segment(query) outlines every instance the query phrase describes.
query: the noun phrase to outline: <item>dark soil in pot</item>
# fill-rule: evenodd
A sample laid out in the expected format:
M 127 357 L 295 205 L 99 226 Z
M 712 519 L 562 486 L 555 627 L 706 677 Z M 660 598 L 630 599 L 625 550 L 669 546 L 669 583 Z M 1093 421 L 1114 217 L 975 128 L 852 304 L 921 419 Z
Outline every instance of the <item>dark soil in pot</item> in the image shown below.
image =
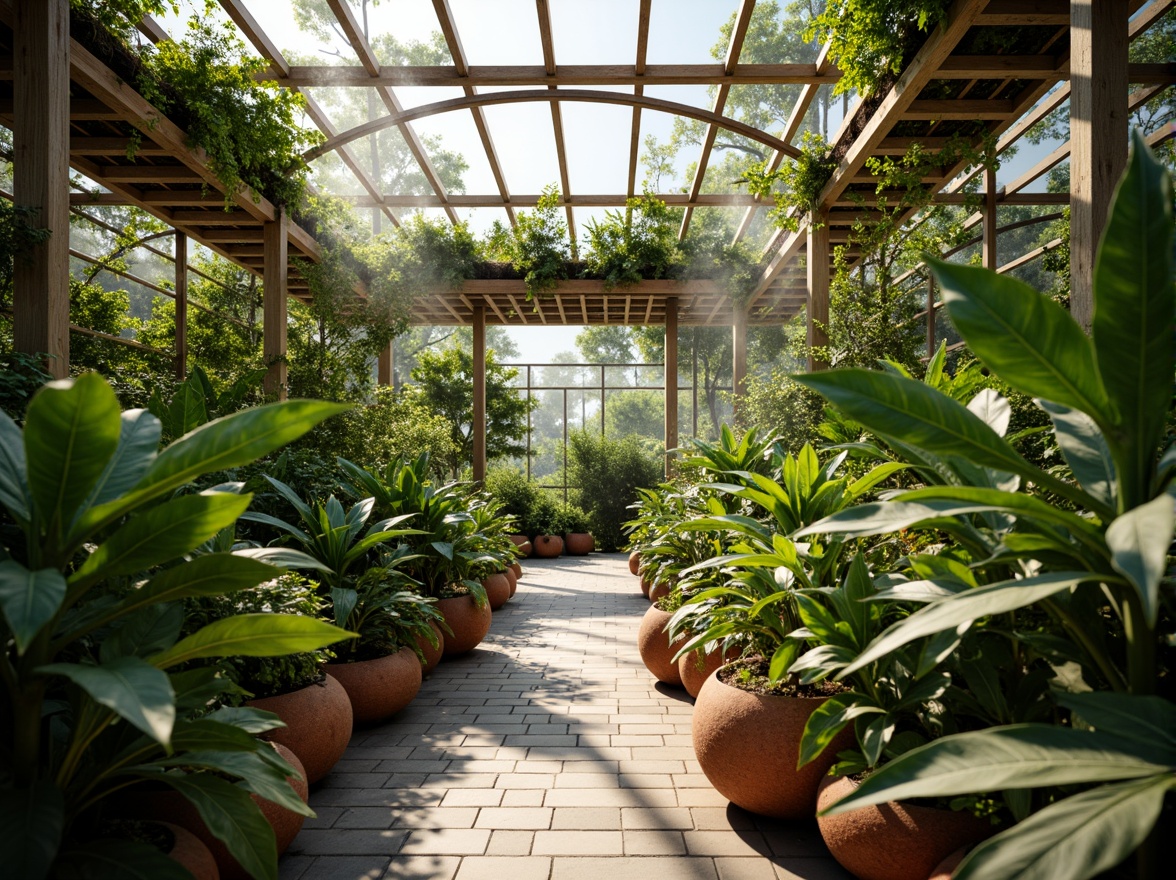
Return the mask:
M 928 806 L 891 802 L 862 808 L 833 816 L 818 817 L 818 826 L 826 845 L 839 863 L 861 880 L 906 880 L 929 877 L 942 862 L 958 850 L 994 834 L 998 828 L 966 811 L 956 811 Z M 856 783 L 847 777 L 828 777 L 821 783 L 817 809 L 825 809 L 854 790 Z
M 671 645 L 664 630 L 672 615 L 660 609 L 652 604 L 642 619 L 638 635 L 638 648 L 642 661 L 658 681 L 672 686 L 681 687 L 682 683 L 677 664 L 672 658 L 684 642 L 680 640 Z
M 422 668 L 418 657 L 412 649 L 406 647 L 393 654 L 374 659 L 328 665 L 328 672 L 338 680 L 349 696 L 355 723 L 370 723 L 384 720 L 405 708 L 416 695 L 422 685 Z
M 700 691 L 705 681 L 724 664 L 737 659 L 739 652 L 733 648 L 728 650 L 725 656 L 717 649 L 700 656 L 699 651 L 694 651 L 679 658 L 678 663 L 679 672 L 683 686 L 691 696 L 697 698 Z
M 287 726 L 265 733 L 264 738 L 284 745 L 297 755 L 305 768 L 308 782 L 312 784 L 322 779 L 342 756 L 351 737 L 353 722 L 351 702 L 340 682 L 330 675 L 326 675 L 324 681 L 283 695 L 252 700 L 246 705 L 276 713 Z
M 466 653 L 477 647 L 489 631 L 492 613 L 489 604 L 477 606 L 472 597 L 465 595 L 439 599 L 437 606 L 453 634 L 445 637 L 444 656 L 453 656 Z

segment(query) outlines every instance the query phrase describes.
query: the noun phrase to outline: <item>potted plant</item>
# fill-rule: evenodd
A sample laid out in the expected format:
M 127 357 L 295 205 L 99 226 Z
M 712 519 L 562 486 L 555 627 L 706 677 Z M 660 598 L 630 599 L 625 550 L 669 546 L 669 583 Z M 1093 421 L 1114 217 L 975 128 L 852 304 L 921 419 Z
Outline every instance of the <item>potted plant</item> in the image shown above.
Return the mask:
M 566 552 L 570 555 L 587 555 L 595 549 L 595 543 L 593 537 L 588 530 L 588 518 L 586 512 L 571 504 L 562 506 L 560 513 L 559 527 L 564 538 Z
M 540 558 L 556 558 L 564 552 L 564 541 L 560 536 L 561 528 L 560 511 L 559 506 L 553 497 L 546 493 L 541 493 L 531 509 L 525 522 L 526 530 L 532 536 L 533 554 Z
M 121 413 L 111 386 L 94 373 L 45 385 L 30 402 L 23 431 L 0 414 L 0 501 L 16 527 L 5 535 L 0 574 L 0 611 L 8 634 L 3 657 L 7 685 L 0 729 L 0 817 L 7 871 L 32 880 L 73 871 L 97 857 L 114 872 L 172 876 L 174 864 L 158 851 L 102 837 L 102 821 L 115 807 L 115 794 L 145 782 L 176 791 L 189 800 L 232 853 L 256 877 L 276 880 L 277 858 L 273 831 L 250 796 L 250 790 L 304 815 L 310 812 L 286 780 L 295 770 L 255 735 L 279 724 L 272 714 L 244 708 L 209 708 L 229 686 L 219 671 L 200 662 L 228 655 L 270 656 L 321 648 L 350 634 L 315 618 L 273 613 L 239 615 L 211 623 L 182 638 L 184 598 L 245 590 L 280 573 L 264 551 L 217 552 L 184 559 L 194 548 L 234 523 L 252 500 L 228 485 L 189 495 L 176 492 L 205 473 L 242 465 L 285 444 L 344 407 L 319 402 L 293 401 L 250 409 L 203 425 L 159 451 L 160 421 L 142 409 Z
M 676 639 L 672 643 L 666 632 L 674 611 L 681 605 L 682 597 L 680 591 L 676 591 L 651 604 L 643 617 L 638 633 L 638 652 L 645 666 L 658 681 L 674 687 L 682 687 L 682 682 L 675 656 L 684 640 Z

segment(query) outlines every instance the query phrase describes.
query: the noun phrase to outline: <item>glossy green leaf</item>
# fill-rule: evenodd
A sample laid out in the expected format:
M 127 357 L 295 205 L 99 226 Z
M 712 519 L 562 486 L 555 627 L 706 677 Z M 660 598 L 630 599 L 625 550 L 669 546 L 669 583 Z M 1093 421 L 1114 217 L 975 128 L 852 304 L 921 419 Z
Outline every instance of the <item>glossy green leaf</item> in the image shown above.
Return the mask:
M 1087 723 L 1099 731 L 1134 740 L 1149 746 L 1161 745 L 1171 749 L 1176 755 L 1176 704 L 1162 697 L 1109 692 L 1089 692 L 1085 693 L 1056 693 L 1055 698 L 1059 705 L 1069 709 Z
M 27 788 L 0 787 L 0 853 L 4 853 L 3 868 L 7 876 L 31 880 L 39 880 L 47 876 L 61 843 L 65 822 L 65 803 L 61 791 L 49 781 L 40 781 Z
M 1081 328 L 1061 306 L 1018 279 L 984 269 L 929 259 L 951 321 L 977 357 L 1003 380 L 1024 393 L 1053 401 L 1097 416 L 1105 410 L 1107 394 L 1100 382 L 1092 344 Z
M 72 847 L 64 853 L 54 868 L 54 880 L 191 880 L 192 874 L 177 861 L 150 844 L 132 840 L 97 838 Z
M 54 569 L 45 569 L 30 571 L 13 559 L 0 562 L 0 610 L 13 634 L 18 654 L 23 654 L 40 629 L 55 617 L 66 595 L 66 582 L 60 572 Z
M 161 425 L 158 419 L 148 411 L 136 409 L 121 413 L 119 442 L 114 453 L 94 487 L 86 503 L 87 507 L 105 503 L 125 493 L 140 480 L 154 459 L 160 443 Z
M 260 734 L 286 725 L 275 713 L 250 707 L 238 707 L 222 706 L 207 717 L 213 721 L 235 727 L 252 734 Z
M 831 815 L 872 804 L 922 797 L 936 797 L 997 791 L 1006 788 L 1023 788 L 1105 782 L 1144 778 L 1174 771 L 1176 765 L 1159 750 L 1138 748 L 1136 743 L 1110 735 L 1043 724 L 1020 724 L 959 734 L 937 739 L 902 755 L 870 776 L 852 793 L 824 812 Z
M 175 559 L 217 534 L 221 529 L 234 523 L 249 505 L 252 496 L 218 492 L 206 492 L 175 498 L 132 518 L 94 551 L 79 570 L 71 578 L 71 583 L 83 583 L 134 573 Z
M 117 446 L 121 430 L 120 407 L 112 389 L 97 373 L 86 373 L 73 380 L 60 380 L 48 383 L 35 395 L 29 405 L 24 430 L 24 440 L 28 484 L 35 507 L 44 523 L 56 523 L 62 534 L 103 473 Z
M 104 638 L 100 646 L 100 661 L 106 663 L 123 656 L 148 656 L 170 648 L 178 640 L 184 621 L 184 609 L 181 603 L 151 604 L 128 614 L 120 614 L 120 625 Z
M 45 675 L 60 675 L 67 678 L 84 691 L 92 700 L 106 707 L 164 746 L 168 746 L 175 719 L 175 695 L 168 676 L 159 669 L 137 657 L 126 656 L 96 666 L 67 663 L 51 664 L 37 668 L 37 673 Z
M 175 393 L 168 409 L 169 427 L 172 435 L 179 438 L 209 421 L 203 392 L 190 380 L 180 384 Z
M 1007 399 L 994 389 L 986 388 L 979 391 L 967 405 L 967 409 L 978 417 L 998 435 L 1004 437 L 1007 433 L 1011 415 L 1011 407 Z
M 314 570 L 330 572 L 329 567 L 305 553 L 291 548 L 277 547 L 266 547 L 264 548 L 246 548 L 232 551 L 234 556 L 255 560 L 280 569 L 289 570 Z
M 158 573 L 127 597 L 122 607 L 123 611 L 155 603 L 169 602 L 191 597 L 225 595 L 255 586 L 260 583 L 275 578 L 279 573 L 273 566 L 232 553 L 219 553 L 199 556 Z
M 1041 400 L 1039 404 L 1050 416 L 1054 426 L 1055 437 L 1066 461 L 1078 482 L 1084 489 L 1108 508 L 1113 510 L 1116 505 L 1116 473 L 1113 459 L 1105 438 L 1093 419 L 1081 411 L 1047 401 Z
M 312 817 L 316 814 L 293 791 L 286 777 L 296 775 L 296 769 L 285 763 L 267 744 L 254 751 L 216 752 L 188 752 L 171 759 L 155 762 L 160 766 L 183 767 L 193 767 L 238 777 L 240 786 L 264 799 L 304 816 Z M 275 759 L 285 765 L 285 772 L 278 769 L 264 754 L 269 750 Z
M 871 714 L 882 714 L 882 709 L 864 702 L 860 694 L 849 692 L 832 696 L 814 710 L 806 723 L 801 742 L 798 764 L 798 768 L 802 767 L 818 757 L 841 730 L 849 723 L 859 717 Z
M 18 523 L 26 523 L 29 519 L 29 493 L 28 489 L 23 435 L 20 429 L 6 413 L 0 412 L 0 505 L 4 506 Z
M 198 751 L 237 752 L 252 752 L 258 748 L 258 741 L 250 732 L 238 726 L 229 724 L 207 717 L 190 720 L 181 720 L 176 724 L 172 739 L 173 748 L 178 752 Z
M 1176 515 L 1173 498 L 1165 493 L 1147 503 L 1128 511 L 1110 523 L 1106 532 L 1106 542 L 1112 553 L 1112 564 L 1136 589 L 1149 626 L 1155 626 L 1160 604 L 1159 587 L 1166 568 L 1168 550 L 1172 542 Z
M 1131 471 L 1119 476 L 1134 494 L 1144 491 L 1156 446 L 1162 437 L 1171 402 L 1174 359 L 1173 322 L 1176 317 L 1176 289 L 1173 284 L 1173 181 L 1162 164 L 1151 154 L 1139 132 L 1135 130 L 1128 170 L 1119 184 L 1109 212 L 1093 275 L 1094 305 L 1092 336 L 1100 377 L 1115 410 L 1117 431 L 1108 439 L 1122 451 L 1121 468 Z M 1138 505 L 1143 498 L 1126 498 L 1127 507 Z
M 1122 783 L 1106 785 L 1065 798 L 1046 807 L 976 848 L 957 869 L 953 876 L 957 880 L 1085 880 L 1098 876 L 1122 862 L 1141 845 L 1157 822 L 1167 794 L 1176 784 L 1170 774 Z
M 1017 580 L 1003 581 L 961 593 L 922 608 L 910 616 L 895 623 L 868 645 L 859 657 L 841 673 L 840 678 L 880 659 L 895 650 L 915 640 L 966 624 L 980 618 L 1017 610 L 1084 583 L 1102 580 L 1097 574 L 1082 572 L 1058 572 Z
M 278 656 L 291 653 L 308 652 L 358 635 L 314 618 L 294 615 L 257 613 L 236 616 L 215 621 L 182 640 L 170 650 L 155 656 L 151 661 L 157 667 L 164 668 L 192 660 L 213 657 L 246 656 Z

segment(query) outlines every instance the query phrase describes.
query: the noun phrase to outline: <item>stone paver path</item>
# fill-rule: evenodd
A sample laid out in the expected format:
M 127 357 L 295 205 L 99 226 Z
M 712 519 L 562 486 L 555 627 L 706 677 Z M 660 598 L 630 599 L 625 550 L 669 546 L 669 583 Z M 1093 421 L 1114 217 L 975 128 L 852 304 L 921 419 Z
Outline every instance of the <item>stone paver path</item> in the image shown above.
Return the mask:
M 813 823 L 786 823 L 758 818 L 732 806 L 711 788 L 694 759 L 690 733 L 692 702 L 685 692 L 658 684 L 642 665 L 636 649 L 636 631 L 647 606 L 622 554 L 595 554 L 552 561 L 527 560 L 516 598 L 495 614 L 490 635 L 480 648 L 465 657 L 443 662 L 427 679 L 413 704 L 389 723 L 356 731 L 344 759 L 310 796 L 319 818 L 307 822 L 282 863 L 282 880 L 351 880 L 387 878 L 422 880 L 845 880 L 849 877 L 826 853 Z

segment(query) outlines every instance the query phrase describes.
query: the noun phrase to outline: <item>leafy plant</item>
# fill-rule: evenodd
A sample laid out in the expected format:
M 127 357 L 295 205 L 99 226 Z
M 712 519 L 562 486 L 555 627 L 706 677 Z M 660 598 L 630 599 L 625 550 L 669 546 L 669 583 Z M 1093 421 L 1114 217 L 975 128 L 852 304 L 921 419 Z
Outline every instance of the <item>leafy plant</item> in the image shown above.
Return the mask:
M 602 550 L 610 552 L 624 545 L 623 527 L 628 518 L 628 506 L 637 498 L 637 489 L 655 487 L 663 478 L 663 469 L 660 461 L 649 454 L 636 437 L 614 439 L 601 436 L 585 430 L 568 434 L 569 454 L 569 484 L 577 488 L 573 501 L 588 514 L 591 531 Z
M 142 409 L 121 413 L 112 389 L 95 373 L 46 385 L 30 402 L 23 431 L 0 415 L 0 502 L 19 529 L 20 540 L 5 543 L 0 578 L 3 701 L 0 712 L 0 849 L 10 855 L 9 868 L 21 877 L 39 878 L 101 852 L 108 865 L 148 864 L 161 878 L 175 873 L 163 856 L 93 838 L 90 833 L 112 793 L 147 779 L 183 793 L 243 866 L 257 877 L 276 878 L 276 854 L 272 832 L 248 793 L 252 791 L 298 812 L 307 810 L 285 781 L 292 769 L 252 736 L 280 723 L 267 712 L 207 708 L 228 686 L 213 667 L 181 668 L 196 661 L 235 655 L 270 656 L 317 649 L 349 634 L 320 620 L 285 614 L 243 614 L 209 624 L 181 639 L 184 598 L 247 589 L 279 573 L 265 561 L 292 562 L 263 551 L 219 552 L 181 561 L 193 549 L 236 521 L 251 499 L 226 487 L 180 496 L 175 492 L 205 472 L 241 465 L 288 442 L 343 407 L 297 400 L 253 409 L 206 424 L 158 453 L 160 421 Z
M 642 280 L 668 277 L 684 263 L 677 241 L 678 223 L 666 204 L 651 193 L 647 192 L 641 196 L 627 200 L 625 212 L 607 211 L 601 221 L 589 221 L 585 227 L 589 246 L 585 255 L 586 269 L 584 274 L 603 278 L 606 289 L 635 284 Z
M 1055 622 L 1044 635 L 1006 629 L 1005 635 L 1025 649 L 1046 644 L 1078 665 L 1082 675 L 1057 680 L 1057 704 L 1070 713 L 1070 726 L 1035 724 L 1004 726 L 943 738 L 904 755 L 872 776 L 831 811 L 907 797 L 952 795 L 1001 788 L 1046 788 L 1046 805 L 1025 820 L 976 848 L 955 873 L 960 878 L 1033 877 L 1088 878 L 1112 867 L 1136 850 L 1139 877 L 1159 876 L 1158 850 L 1149 835 L 1160 814 L 1176 768 L 1176 707 L 1155 693 L 1168 666 L 1172 621 L 1167 603 L 1169 550 L 1173 535 L 1172 450 L 1165 432 L 1176 362 L 1171 329 L 1176 312 L 1172 257 L 1172 180 L 1136 133 L 1128 172 L 1117 190 L 1094 271 L 1095 313 L 1091 338 L 1056 303 L 1014 279 L 971 267 L 934 263 L 952 321 L 980 360 L 1012 387 L 1041 399 L 1074 479 L 1065 480 L 1031 465 L 979 417 L 934 389 L 900 376 L 849 370 L 799 378 L 878 434 L 932 456 L 967 458 L 974 478 L 964 485 L 929 486 L 835 515 L 809 530 L 853 536 L 912 529 L 947 529 L 989 553 L 973 566 L 980 571 L 1009 565 L 1013 576 L 936 599 L 876 637 L 842 672 L 844 676 L 922 637 L 950 631 L 962 633 L 988 619 L 988 628 L 1032 608 Z M 1015 490 L 1027 482 L 1036 493 Z
M 223 391 L 218 391 L 205 371 L 198 365 L 193 367 L 187 379 L 177 386 L 170 401 L 165 403 L 157 388 L 153 389 L 147 408 L 161 423 L 165 440 L 178 438 L 213 419 L 229 414 L 243 408 L 247 400 L 256 397 L 267 370 L 261 369 L 242 374 Z
M 562 198 L 556 185 L 546 186 L 533 212 L 519 211 L 514 229 L 509 229 L 496 222 L 485 250 L 488 259 L 509 261 L 515 270 L 524 274 L 528 299 L 554 287 L 568 276 L 567 264 L 571 257 L 571 252 L 568 227 L 562 216 Z

